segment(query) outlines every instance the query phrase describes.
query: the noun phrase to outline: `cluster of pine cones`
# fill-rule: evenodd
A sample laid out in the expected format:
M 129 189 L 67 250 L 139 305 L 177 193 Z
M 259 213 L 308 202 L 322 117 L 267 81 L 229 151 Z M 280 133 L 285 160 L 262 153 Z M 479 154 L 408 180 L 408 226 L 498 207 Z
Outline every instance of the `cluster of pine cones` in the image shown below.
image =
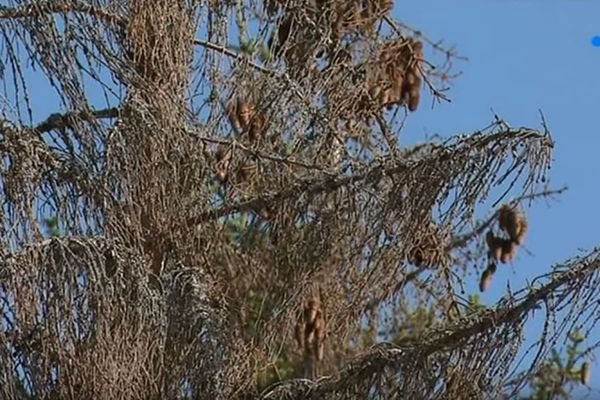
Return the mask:
M 486 236 L 486 241 L 489 252 L 489 263 L 487 268 L 483 273 L 480 282 L 480 289 L 483 293 L 490 286 L 493 276 L 496 271 L 496 266 L 498 261 L 505 263 L 512 261 L 516 255 L 518 247 L 522 245 L 528 228 L 528 224 L 524 214 L 515 208 L 508 205 L 503 205 L 498 212 L 498 224 L 500 228 L 507 236 L 503 237 L 496 236 L 490 229 Z

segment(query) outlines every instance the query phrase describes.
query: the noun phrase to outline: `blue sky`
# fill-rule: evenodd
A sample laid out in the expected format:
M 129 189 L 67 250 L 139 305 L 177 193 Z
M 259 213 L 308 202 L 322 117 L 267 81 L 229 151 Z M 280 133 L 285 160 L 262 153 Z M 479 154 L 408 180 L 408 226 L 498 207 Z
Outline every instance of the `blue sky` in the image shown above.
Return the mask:
M 437 104 L 431 109 L 431 95 L 426 94 L 418 111 L 410 116 L 400 140 L 406 143 L 423 139 L 425 135 L 468 133 L 485 126 L 492 121 L 492 110 L 513 126 L 540 127 L 540 118 L 538 110 L 542 110 L 555 141 L 554 161 L 550 176 L 553 188 L 568 185 L 569 190 L 556 201 L 539 201 L 526 211 L 530 221 L 530 229 L 525 245 L 529 253 L 521 251 L 511 267 L 499 268 L 490 290 L 482 295 L 483 301 L 489 304 L 496 301 L 509 281 L 512 288 L 522 287 L 526 280 L 548 271 L 553 264 L 600 245 L 600 183 L 598 179 L 600 138 L 600 47 L 592 47 L 591 38 L 600 34 L 600 2 L 589 0 L 483 0 L 473 1 L 421 0 L 417 1 L 396 1 L 393 16 L 435 40 L 443 39 L 447 45 L 455 45 L 459 54 L 470 59 L 455 66 L 464 74 L 455 80 L 449 93 L 452 103 Z M 600 353 L 593 367 L 592 383 L 600 379 Z M 527 331 L 533 332 L 541 324 L 538 318 Z M 476 291 L 477 277 L 473 276 L 471 290 Z M 593 384 L 595 393 L 600 393 L 600 384 Z M 589 339 L 590 344 L 600 338 Z

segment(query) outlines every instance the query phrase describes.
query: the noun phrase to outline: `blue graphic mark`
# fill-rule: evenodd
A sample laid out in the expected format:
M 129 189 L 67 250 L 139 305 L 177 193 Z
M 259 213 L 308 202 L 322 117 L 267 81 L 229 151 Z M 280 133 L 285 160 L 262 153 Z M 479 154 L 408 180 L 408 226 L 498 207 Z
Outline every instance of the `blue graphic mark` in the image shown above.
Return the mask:
M 600 47 L 600 36 L 594 36 L 593 38 L 592 36 L 591 42 L 594 47 Z

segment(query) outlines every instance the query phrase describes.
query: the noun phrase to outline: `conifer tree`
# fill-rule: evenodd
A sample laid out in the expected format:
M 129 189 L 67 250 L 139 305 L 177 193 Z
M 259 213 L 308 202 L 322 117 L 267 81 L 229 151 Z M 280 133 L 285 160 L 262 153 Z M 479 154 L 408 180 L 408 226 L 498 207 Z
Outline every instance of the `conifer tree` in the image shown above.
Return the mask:
M 554 141 L 542 119 L 536 128 L 514 128 L 497 116 L 487 127 L 473 127 L 473 133 L 405 146 L 404 120 L 420 109 L 449 99 L 448 83 L 456 76 L 461 55 L 392 17 L 403 13 L 390 0 L 44 0 L 11 0 L 0 8 L 0 73 L 4 90 L 0 128 L 0 314 L 0 399 L 279 399 L 510 398 L 539 377 L 556 342 L 567 339 L 576 323 L 584 333 L 597 323 L 599 264 L 597 250 L 559 264 L 528 286 L 508 293 L 495 306 L 483 306 L 462 291 L 467 284 L 490 288 L 496 271 L 519 256 L 527 239 L 527 211 L 536 200 L 561 192 L 547 185 Z M 547 322 L 532 348 L 524 348 L 523 328 L 536 310 Z M 536 355 L 518 363 L 523 351 Z M 51 110 L 44 118 L 38 108 Z

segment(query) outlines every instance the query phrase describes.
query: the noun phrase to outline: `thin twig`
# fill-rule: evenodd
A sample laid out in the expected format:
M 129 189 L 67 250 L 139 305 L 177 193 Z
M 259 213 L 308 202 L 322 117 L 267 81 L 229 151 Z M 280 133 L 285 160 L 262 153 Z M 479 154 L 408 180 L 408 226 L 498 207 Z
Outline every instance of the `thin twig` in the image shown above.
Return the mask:
M 453 249 L 464 247 L 473 239 L 483 234 L 483 233 L 493 222 L 497 217 L 499 211 L 495 211 L 491 216 L 481 223 L 472 231 L 463 235 L 458 236 L 452 240 L 445 250 L 449 251 Z M 569 188 L 565 186 L 561 188 L 553 190 L 547 190 L 540 192 L 526 195 L 518 197 L 511 201 L 510 203 L 516 204 L 526 200 L 529 200 L 540 197 L 545 197 L 562 194 Z
M 241 59 L 245 57 L 241 54 L 236 52 L 224 46 L 219 45 L 203 40 L 195 39 L 193 44 L 199 45 L 208 49 L 216 51 L 235 59 Z M 273 74 L 277 72 L 275 71 L 259 65 L 247 59 L 245 61 L 253 68 L 261 72 L 268 74 Z
M 95 6 L 91 4 L 74 1 L 59 3 L 52 1 L 47 1 L 43 2 L 37 1 L 37 2 L 19 7 L 12 8 L 0 6 L 0 19 L 16 19 L 37 17 L 49 14 L 59 13 L 64 14 L 74 12 L 88 14 L 102 19 L 109 23 L 124 26 L 126 22 L 122 17 Z

